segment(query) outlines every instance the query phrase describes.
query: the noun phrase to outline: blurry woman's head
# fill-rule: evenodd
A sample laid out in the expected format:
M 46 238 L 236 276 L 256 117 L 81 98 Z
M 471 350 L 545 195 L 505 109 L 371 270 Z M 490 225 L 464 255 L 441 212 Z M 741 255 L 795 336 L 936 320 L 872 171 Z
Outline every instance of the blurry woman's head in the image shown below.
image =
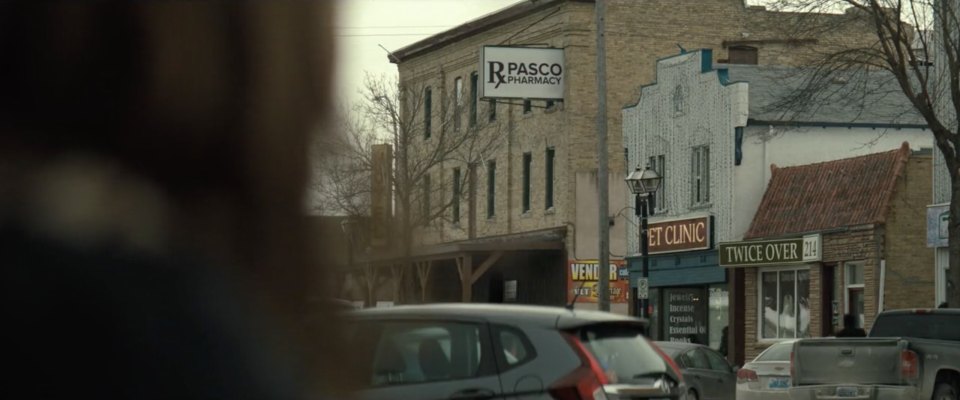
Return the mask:
M 16 220 L 67 240 L 87 241 L 110 237 L 147 250 L 191 254 L 227 269 L 225 274 L 250 291 L 252 299 L 271 313 L 290 335 L 301 334 L 294 328 L 305 293 L 321 279 L 303 214 L 309 136 L 322 126 L 327 113 L 332 63 L 332 10 L 329 1 L 199 2 L 149 2 L 101 1 L 97 2 L 0 2 L 0 201 L 0 223 Z M 287 337 L 294 343 L 305 338 Z

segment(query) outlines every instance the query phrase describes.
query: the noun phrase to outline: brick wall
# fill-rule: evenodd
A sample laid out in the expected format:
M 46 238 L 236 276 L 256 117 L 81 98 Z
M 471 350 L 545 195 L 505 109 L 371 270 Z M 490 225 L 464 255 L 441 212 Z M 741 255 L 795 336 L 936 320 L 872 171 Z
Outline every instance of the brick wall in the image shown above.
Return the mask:
M 905 174 L 897 182 L 887 217 L 884 254 L 886 261 L 886 271 L 883 309 L 930 307 L 935 306 L 934 249 L 926 247 L 926 206 L 932 202 L 932 155 L 913 155 L 907 162 Z
M 502 103 L 497 106 L 498 123 L 508 132 L 499 151 L 487 158 L 497 160 L 496 216 L 488 220 L 486 216 L 486 189 L 485 170 L 478 171 L 477 200 L 477 236 L 497 235 L 567 225 L 574 221 L 576 172 L 596 170 L 596 104 L 594 3 L 561 0 L 556 7 L 550 7 L 403 61 L 398 66 L 401 83 L 420 82 L 434 86 L 434 96 L 449 92 L 455 77 L 462 77 L 468 87 L 469 74 L 477 69 L 478 53 L 483 44 L 542 44 L 565 49 L 567 90 L 562 106 L 551 112 L 536 107 L 528 116 L 521 111 L 521 106 Z M 745 7 L 742 0 L 610 0 L 607 9 L 607 60 L 609 168 L 613 171 L 626 171 L 621 130 L 621 107 L 636 102 L 640 86 L 653 82 L 656 59 L 679 53 L 678 43 L 686 49 L 712 48 L 716 59 L 728 58 L 725 43 L 748 40 L 748 44 L 759 48 L 759 63 L 796 65 L 809 62 L 814 53 L 870 40 L 868 27 L 851 21 L 847 14 L 822 17 L 836 27 L 830 34 L 819 37 L 813 42 L 788 42 L 783 20 L 793 18 L 793 14 L 778 13 Z M 544 149 L 550 145 L 556 150 L 555 203 L 553 210 L 543 208 L 542 162 Z M 521 212 L 521 161 L 524 151 L 533 154 L 531 212 Z M 457 226 L 444 224 L 439 232 L 422 236 L 422 242 L 429 243 L 467 238 L 466 222 Z M 433 182 L 447 181 L 454 165 L 449 165 Z M 461 210 L 465 216 L 468 212 L 468 202 L 465 198 Z M 624 229 L 612 229 L 611 235 L 625 235 Z M 576 226 L 569 226 L 571 237 L 575 237 Z M 487 105 L 481 104 L 479 112 L 483 116 Z

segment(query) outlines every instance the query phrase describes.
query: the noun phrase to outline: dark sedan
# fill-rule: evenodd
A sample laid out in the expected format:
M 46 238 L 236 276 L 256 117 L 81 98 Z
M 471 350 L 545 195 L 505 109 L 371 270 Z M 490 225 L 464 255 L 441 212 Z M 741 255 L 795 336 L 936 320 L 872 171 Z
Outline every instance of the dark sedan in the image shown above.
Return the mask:
M 687 400 L 734 400 L 737 380 L 735 370 L 722 355 L 709 347 L 697 344 L 659 341 L 655 343 L 679 365 L 688 387 Z

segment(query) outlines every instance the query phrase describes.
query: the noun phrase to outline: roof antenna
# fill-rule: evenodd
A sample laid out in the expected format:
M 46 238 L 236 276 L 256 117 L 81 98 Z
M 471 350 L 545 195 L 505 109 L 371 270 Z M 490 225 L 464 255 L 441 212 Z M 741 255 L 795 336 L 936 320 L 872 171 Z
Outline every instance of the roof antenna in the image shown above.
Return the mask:
M 392 52 L 386 48 L 381 44 L 378 44 L 379 47 L 385 51 L 388 55 L 389 60 L 395 63 L 399 63 L 400 61 L 399 57 L 398 57 Z
M 574 310 L 574 306 L 586 282 L 587 281 L 583 281 L 577 289 L 573 299 L 572 299 L 570 303 L 565 306 L 566 309 L 570 310 Z

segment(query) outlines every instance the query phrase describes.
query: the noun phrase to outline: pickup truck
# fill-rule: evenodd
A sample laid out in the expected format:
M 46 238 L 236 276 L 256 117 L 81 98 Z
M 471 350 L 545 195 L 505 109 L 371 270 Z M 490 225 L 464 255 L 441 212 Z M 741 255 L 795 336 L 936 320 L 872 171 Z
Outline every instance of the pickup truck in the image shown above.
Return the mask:
M 791 379 L 790 396 L 792 400 L 908 399 L 958 400 L 960 380 L 960 309 L 911 309 L 886 311 L 879 314 L 868 336 L 863 338 L 819 338 L 803 339 L 794 343 L 791 358 Z

